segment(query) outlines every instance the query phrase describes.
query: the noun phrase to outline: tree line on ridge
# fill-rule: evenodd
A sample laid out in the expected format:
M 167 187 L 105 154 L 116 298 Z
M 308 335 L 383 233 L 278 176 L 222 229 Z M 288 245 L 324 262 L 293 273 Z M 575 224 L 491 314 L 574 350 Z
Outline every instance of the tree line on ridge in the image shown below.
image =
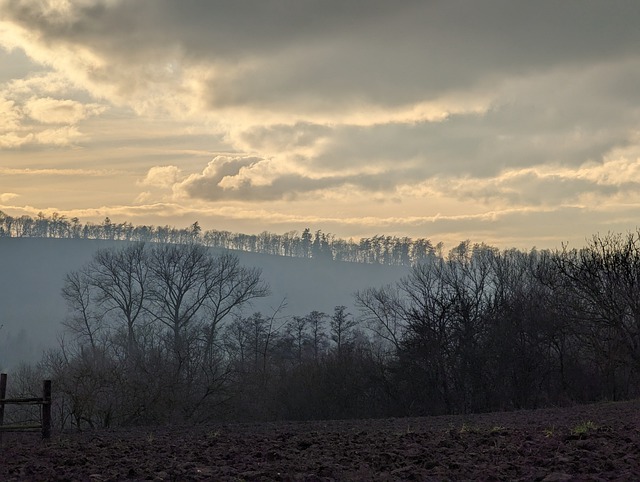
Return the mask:
M 319 230 L 313 232 L 307 227 L 301 234 L 294 230 L 279 235 L 265 231 L 259 234 L 244 234 L 221 230 L 211 230 L 203 231 L 198 222 L 182 229 L 169 226 L 135 225 L 129 222 L 115 223 L 108 217 L 101 223 L 82 223 L 75 217 L 70 219 L 56 213 L 46 217 L 42 212 L 35 218 L 28 216 L 11 217 L 0 210 L 0 237 L 24 237 L 78 239 L 91 239 L 182 244 L 196 242 L 208 247 L 268 254 L 273 255 L 389 265 L 410 266 L 439 252 L 442 245 L 433 245 L 429 239 L 378 235 L 356 241 L 342 239 Z

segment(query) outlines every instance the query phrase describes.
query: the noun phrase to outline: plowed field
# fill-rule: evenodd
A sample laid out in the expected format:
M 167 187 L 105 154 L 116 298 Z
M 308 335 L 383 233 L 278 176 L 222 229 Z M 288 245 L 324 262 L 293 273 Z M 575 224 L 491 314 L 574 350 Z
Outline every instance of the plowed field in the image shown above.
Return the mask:
M 250 424 L 223 424 L 192 427 L 141 428 L 55 435 L 46 443 L 33 434 L 5 434 L 0 457 L 0 481 L 86 480 L 90 481 L 153 480 L 194 481 L 199 480 L 539 480 L 548 481 L 573 480 L 640 480 L 640 401 L 633 401 L 541 410 L 461 416 L 352 421 L 289 422 Z

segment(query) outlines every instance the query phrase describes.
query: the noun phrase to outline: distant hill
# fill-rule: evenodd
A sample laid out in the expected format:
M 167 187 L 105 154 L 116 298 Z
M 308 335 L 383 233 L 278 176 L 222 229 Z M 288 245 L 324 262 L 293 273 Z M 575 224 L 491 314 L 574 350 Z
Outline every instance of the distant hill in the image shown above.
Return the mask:
M 74 239 L 60 239 L 16 238 L 0 237 L 0 327 L 0 368 L 8 369 L 22 361 L 34 361 L 39 359 L 43 350 L 57 345 L 57 336 L 62 330 L 61 321 L 65 318 L 66 307 L 60 293 L 65 274 L 80 267 L 91 259 L 97 249 L 124 243 L 120 241 Z M 286 298 L 287 306 L 283 313 L 288 316 L 303 315 L 315 310 L 331 313 L 336 305 L 346 305 L 352 314 L 356 314 L 353 297 L 355 291 L 369 287 L 393 283 L 409 271 L 406 267 L 341 262 L 277 256 L 238 251 L 234 251 L 244 266 L 262 268 L 264 280 L 270 284 L 272 293 L 270 297 L 256 301 L 247 311 L 269 313 Z

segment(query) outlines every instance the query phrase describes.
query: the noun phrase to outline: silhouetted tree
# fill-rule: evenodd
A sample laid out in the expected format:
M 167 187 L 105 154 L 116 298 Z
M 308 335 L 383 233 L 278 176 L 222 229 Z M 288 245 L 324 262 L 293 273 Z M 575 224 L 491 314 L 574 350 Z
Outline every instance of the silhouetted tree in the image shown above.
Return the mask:
M 336 353 L 339 358 L 342 356 L 345 346 L 347 346 L 351 340 L 351 332 L 357 324 L 356 320 L 353 319 L 351 314 L 346 312 L 347 307 L 343 305 L 335 306 L 334 313 L 329 320 L 330 328 L 330 336 L 336 345 Z
M 48 355 L 48 365 L 67 394 L 76 425 L 84 421 L 90 425 L 137 420 L 159 420 L 177 416 L 182 418 L 207 417 L 205 408 L 209 400 L 223 394 L 230 372 L 222 342 L 220 324 L 241 309 L 250 300 L 267 294 L 268 288 L 261 280 L 261 271 L 240 266 L 236 257 L 227 253 L 215 257 L 204 247 L 197 244 L 148 246 L 142 242 L 98 251 L 90 263 L 66 276 L 63 295 L 71 311 L 66 323 L 73 336 L 70 342 L 64 342 L 59 353 Z M 104 394 L 106 389 L 119 394 L 119 400 Z

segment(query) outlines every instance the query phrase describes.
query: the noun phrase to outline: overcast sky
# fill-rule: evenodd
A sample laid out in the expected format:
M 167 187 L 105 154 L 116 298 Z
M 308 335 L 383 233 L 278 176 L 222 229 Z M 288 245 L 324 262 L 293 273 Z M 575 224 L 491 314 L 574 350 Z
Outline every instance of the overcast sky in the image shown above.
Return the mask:
M 562 241 L 580 245 L 593 234 L 637 229 L 640 217 L 640 1 L 567 0 L 403 0 L 0 0 L 0 209 L 14 216 L 56 212 L 85 221 L 111 220 L 184 227 L 198 220 L 203 227 L 250 233 L 318 229 L 348 238 L 382 234 L 424 237 L 450 244 L 466 239 L 506 247 L 558 247 Z

